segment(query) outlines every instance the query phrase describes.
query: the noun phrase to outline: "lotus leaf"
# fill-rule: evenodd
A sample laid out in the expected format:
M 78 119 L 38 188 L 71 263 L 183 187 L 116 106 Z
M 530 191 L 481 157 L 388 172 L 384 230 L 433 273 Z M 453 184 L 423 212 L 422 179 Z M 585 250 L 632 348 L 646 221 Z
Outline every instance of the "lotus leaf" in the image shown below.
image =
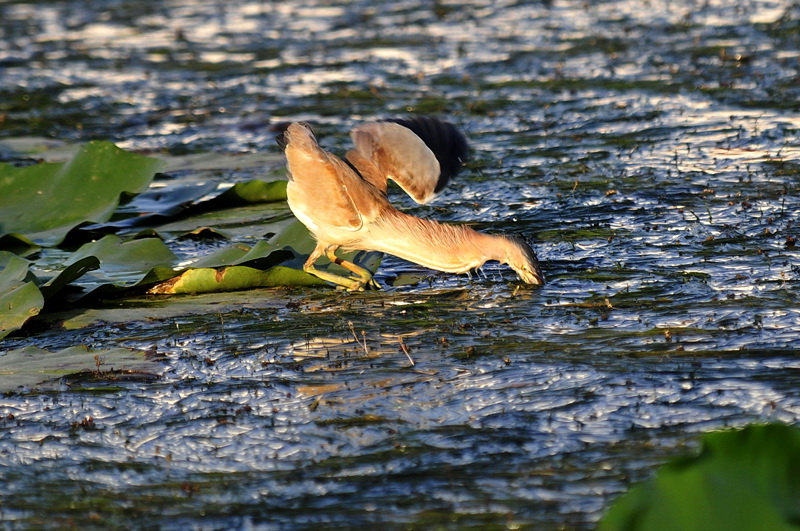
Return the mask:
M 55 380 L 68 375 L 86 371 L 94 372 L 101 378 L 115 377 L 114 371 L 141 371 L 153 374 L 161 372 L 161 366 L 155 362 L 147 360 L 144 352 L 120 348 L 97 351 L 91 351 L 81 345 L 56 352 L 52 352 L 34 347 L 27 347 L 0 354 L 0 393 L 12 392 L 24 388 L 29 388 L 48 381 Z
M 50 246 L 59 244 L 72 229 L 86 222 L 100 223 L 109 219 L 117 207 L 121 193 L 137 193 L 146 189 L 154 176 L 165 164 L 160 160 L 126 152 L 109 142 L 93 141 L 82 147 L 71 160 L 61 163 L 44 163 L 23 167 L 0 164 L 0 237 L 9 234 L 19 234 L 39 245 Z
M 0 252 L 0 264 L 4 264 L 4 268 L 0 273 L 0 339 L 23 326 L 26 321 L 40 312 L 44 304 L 44 299 L 38 287 L 32 279 L 28 268 L 29 262 L 7 252 Z
M 661 468 L 653 479 L 642 485 L 635 487 L 615 503 L 600 522 L 600 530 L 694 530 L 717 529 L 737 530 L 758 529 L 797 529 L 800 520 L 800 430 L 779 424 L 749 426 L 742 430 L 711 433 L 703 436 L 701 453 L 696 457 L 668 464 Z
M 71 263 L 55 276 L 40 287 L 43 295 L 47 301 L 51 301 L 65 288 L 71 283 L 87 273 L 100 267 L 100 262 L 98 258 L 94 256 L 87 256 Z
M 218 191 L 218 183 L 211 181 L 172 186 L 166 189 L 151 190 L 138 196 L 130 203 L 119 209 L 118 212 L 136 214 L 136 216 L 102 224 L 101 227 L 113 227 L 122 228 L 160 225 L 173 220 L 201 214 L 211 211 L 246 205 L 282 201 L 286 199 L 286 181 L 276 181 L 268 182 L 257 180 L 252 180 L 235 184 L 224 191 Z
M 118 236 L 108 235 L 97 241 L 85 244 L 81 247 L 67 260 L 66 264 L 70 265 L 88 256 L 96 256 L 100 262 L 102 269 L 124 269 L 125 271 L 138 272 L 146 271 L 156 266 L 170 266 L 178 257 L 160 240 L 156 238 L 147 238 L 123 242 Z
M 323 281 L 304 272 L 295 269 L 279 266 L 272 267 L 266 271 L 244 266 L 232 266 L 219 269 L 208 268 L 190 269 L 179 275 L 150 289 L 148 293 L 159 294 L 171 294 L 204 293 L 284 285 L 327 285 Z

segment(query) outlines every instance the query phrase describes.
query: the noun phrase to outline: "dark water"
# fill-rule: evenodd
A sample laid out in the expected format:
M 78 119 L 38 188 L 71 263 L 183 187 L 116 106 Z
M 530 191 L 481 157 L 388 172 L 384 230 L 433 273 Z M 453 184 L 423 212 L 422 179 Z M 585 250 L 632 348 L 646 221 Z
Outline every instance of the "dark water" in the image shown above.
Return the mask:
M 770 419 L 800 425 L 800 253 L 797 249 L 800 164 L 800 4 L 791 1 L 615 2 L 198 2 L 186 1 L 0 2 L 0 140 L 32 135 L 67 141 L 109 139 L 130 150 L 167 154 L 275 152 L 277 160 L 262 173 L 281 173 L 270 124 L 299 119 L 312 121 L 329 150 L 344 150 L 350 125 L 376 117 L 421 112 L 443 115 L 463 127 L 474 147 L 474 160 L 432 207 L 419 207 L 397 194 L 395 200 L 414 213 L 530 237 L 540 255 L 549 284 L 540 290 L 518 286 L 511 271 L 488 266 L 480 276 L 435 275 L 418 284 L 377 293 L 350 294 L 318 289 L 283 289 L 183 298 L 180 305 L 136 299 L 73 314 L 74 328 L 37 329 L 4 340 L 3 350 L 31 344 L 55 350 L 73 345 L 154 349 L 168 356 L 163 380 L 0 397 L 0 514 L 5 528 L 92 526 L 185 529 L 356 527 L 384 521 L 392 526 L 590 528 L 610 501 L 669 457 L 692 449 L 703 431 Z M 383 279 L 421 268 L 388 257 L 382 268 Z M 227 170 L 211 176 L 224 182 L 260 177 L 260 170 Z

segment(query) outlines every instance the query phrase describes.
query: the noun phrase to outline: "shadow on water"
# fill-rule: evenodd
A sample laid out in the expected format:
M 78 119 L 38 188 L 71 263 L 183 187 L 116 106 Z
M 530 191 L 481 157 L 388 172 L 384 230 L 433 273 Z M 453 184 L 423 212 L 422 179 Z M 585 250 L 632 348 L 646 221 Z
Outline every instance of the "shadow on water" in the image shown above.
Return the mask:
M 797 390 L 800 311 L 798 256 L 798 30 L 800 7 L 796 2 L 673 2 L 662 4 L 561 2 L 457 3 L 164 2 L 100 2 L 90 11 L 83 2 L 0 3 L 0 139 L 34 135 L 72 141 L 108 138 L 128 149 L 169 154 L 273 151 L 273 124 L 298 119 L 313 121 L 330 150 L 345 149 L 349 125 L 374 117 L 419 112 L 444 114 L 464 128 L 475 149 L 475 159 L 433 206 L 421 207 L 396 194 L 392 198 L 414 214 L 471 224 L 484 231 L 520 233 L 533 240 L 549 282 L 542 290 L 519 286 L 511 271 L 489 265 L 477 276 L 435 274 L 389 256 L 380 278 L 422 280 L 378 293 L 349 294 L 317 289 L 275 289 L 161 300 L 129 299 L 50 318 L 48 325 L 5 339 L 4 350 L 32 344 L 54 350 L 81 343 L 94 348 L 128 346 L 168 355 L 161 381 L 100 384 L 75 379 L 41 391 L 0 397 L 0 516 L 10 528 L 86 525 L 220 528 L 366 525 L 591 527 L 610 501 L 664 460 L 694 446 L 699 432 L 769 419 L 799 424 L 800 398 Z

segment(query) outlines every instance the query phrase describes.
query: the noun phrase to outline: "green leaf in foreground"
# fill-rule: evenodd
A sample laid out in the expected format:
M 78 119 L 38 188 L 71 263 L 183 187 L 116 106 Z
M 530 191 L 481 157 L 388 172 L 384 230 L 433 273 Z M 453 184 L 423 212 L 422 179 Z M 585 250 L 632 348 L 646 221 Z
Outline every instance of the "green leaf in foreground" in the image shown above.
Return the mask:
M 145 352 L 119 348 L 97 351 L 91 351 L 82 346 L 75 346 L 56 352 L 52 352 L 35 347 L 27 347 L 0 354 L 0 393 L 11 392 L 24 388 L 28 388 L 69 375 L 87 371 L 92 372 L 99 378 L 113 380 L 118 376 L 120 371 L 136 371 L 154 375 L 162 372 L 162 366 L 156 362 L 147 360 Z
M 28 268 L 29 262 L 5 251 L 0 251 L 0 265 L 4 266 L 0 273 L 0 340 L 12 332 L 21 328 L 26 321 L 40 312 L 44 304 L 44 298 L 29 272 Z
M 710 433 L 703 437 L 701 453 L 696 457 L 668 464 L 660 469 L 655 478 L 634 488 L 615 503 L 600 522 L 600 530 L 702 530 L 711 529 L 742 530 L 759 529 L 782 530 L 797 529 L 800 525 L 800 430 L 779 424 L 749 426 L 742 430 Z
M 139 193 L 147 188 L 156 173 L 164 167 L 164 163 L 157 159 L 126 152 L 109 142 L 93 141 L 82 147 L 71 160 L 61 163 L 43 163 L 23 168 L 0 163 L 0 235 L 17 234 L 39 245 L 51 246 L 60 243 L 69 231 L 85 222 L 101 223 L 109 219 L 117 207 L 121 193 Z

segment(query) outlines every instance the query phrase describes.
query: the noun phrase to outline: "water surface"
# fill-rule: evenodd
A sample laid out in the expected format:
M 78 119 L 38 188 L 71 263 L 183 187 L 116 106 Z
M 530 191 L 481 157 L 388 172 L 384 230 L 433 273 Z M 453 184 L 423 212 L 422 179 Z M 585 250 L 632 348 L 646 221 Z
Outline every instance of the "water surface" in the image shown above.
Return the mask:
M 421 207 L 393 192 L 393 200 L 414 214 L 470 224 L 481 230 L 522 234 L 533 241 L 549 283 L 539 290 L 519 285 L 512 271 L 490 265 L 477 275 L 439 275 L 387 256 L 380 271 L 383 283 L 408 272 L 426 280 L 376 293 L 351 294 L 319 289 L 276 289 L 183 298 L 180 306 L 142 297 L 62 315 L 71 326 L 35 327 L 4 340 L 3 350 L 32 344 L 55 350 L 78 344 L 99 348 L 127 346 L 166 354 L 165 373 L 161 380 L 100 385 L 64 381 L 52 390 L 0 397 L 0 514 L 7 528 L 86 526 L 187 529 L 354 527 L 388 521 L 394 526 L 590 528 L 613 499 L 670 457 L 693 449 L 700 432 L 768 420 L 800 424 L 800 317 L 798 229 L 800 158 L 800 5 L 794 1 L 700 2 L 467 1 L 439 2 L 216 2 L 165 0 L 145 2 L 0 2 L 0 140 L 32 135 L 72 142 L 109 138 L 128 150 L 167 155 L 276 153 L 271 166 L 173 174 L 174 183 L 207 180 L 232 182 L 282 173 L 272 126 L 287 120 L 310 120 L 328 149 L 342 152 L 350 126 L 377 117 L 433 112 L 463 127 L 474 148 L 473 161 L 434 205 Z M 236 233 L 243 242 L 263 237 L 255 226 Z M 171 241 L 179 253 L 205 252 Z

